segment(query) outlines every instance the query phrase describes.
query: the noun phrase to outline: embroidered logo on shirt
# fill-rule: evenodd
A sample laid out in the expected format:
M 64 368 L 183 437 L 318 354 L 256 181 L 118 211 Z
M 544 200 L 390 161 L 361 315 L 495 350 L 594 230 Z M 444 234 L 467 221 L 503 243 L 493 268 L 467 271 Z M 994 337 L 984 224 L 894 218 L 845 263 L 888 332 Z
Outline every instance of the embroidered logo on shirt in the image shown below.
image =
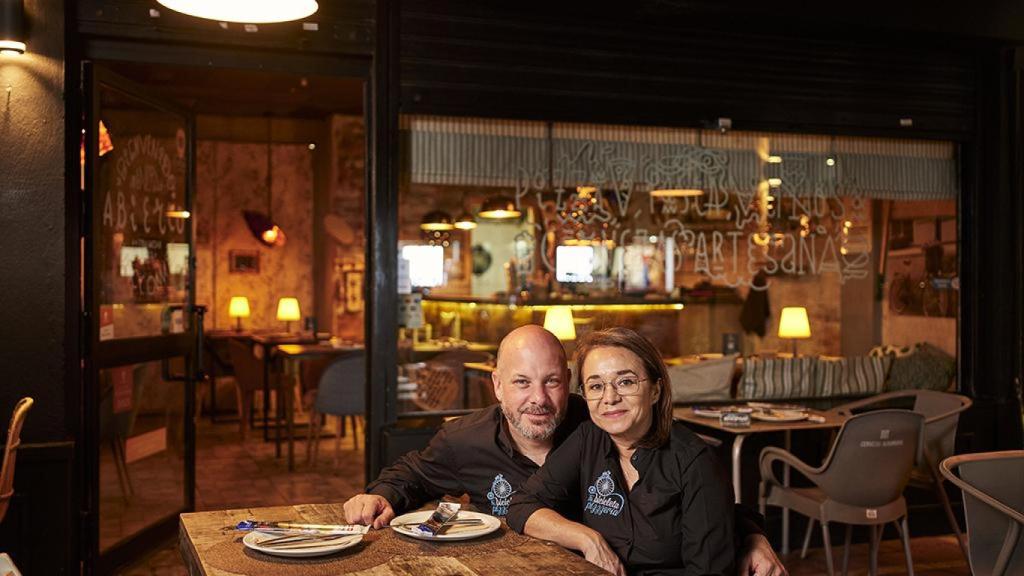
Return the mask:
M 492 484 L 491 489 L 487 494 L 487 498 L 490 502 L 492 507 L 492 514 L 496 516 L 506 516 L 514 490 L 509 482 L 505 480 L 502 474 L 497 474 Z
M 615 491 L 615 483 L 611 476 L 610 471 L 604 471 L 588 489 L 588 497 L 584 511 L 596 516 L 606 515 L 619 516 L 624 506 L 624 497 Z

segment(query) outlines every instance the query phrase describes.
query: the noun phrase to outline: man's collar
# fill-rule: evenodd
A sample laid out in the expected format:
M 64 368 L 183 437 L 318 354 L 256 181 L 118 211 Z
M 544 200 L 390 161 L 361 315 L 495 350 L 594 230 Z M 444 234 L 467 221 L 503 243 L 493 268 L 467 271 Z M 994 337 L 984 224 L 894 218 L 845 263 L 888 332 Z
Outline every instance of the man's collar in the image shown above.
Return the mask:
M 498 445 L 510 458 L 514 456 L 515 452 L 515 444 L 512 439 L 508 421 L 503 412 L 500 404 L 495 406 L 495 417 L 498 421 L 497 430 L 497 441 Z

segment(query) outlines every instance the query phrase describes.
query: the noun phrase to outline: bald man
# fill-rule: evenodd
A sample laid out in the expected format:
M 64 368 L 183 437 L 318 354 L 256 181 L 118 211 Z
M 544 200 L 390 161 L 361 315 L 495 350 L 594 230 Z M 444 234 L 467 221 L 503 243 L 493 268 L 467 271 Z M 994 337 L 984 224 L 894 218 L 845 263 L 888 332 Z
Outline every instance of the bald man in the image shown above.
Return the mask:
M 554 335 L 537 325 L 527 325 L 509 332 L 499 346 L 496 369 L 492 375 L 494 391 L 499 403 L 445 424 L 422 452 L 409 452 L 367 486 L 367 493 L 352 497 L 344 505 L 347 522 L 385 527 L 395 515 L 446 495 L 457 496 L 467 493 L 474 508 L 505 517 L 513 493 L 543 464 L 548 454 L 589 417 L 585 400 L 571 393 L 565 351 Z M 745 546 L 740 563 L 742 575 L 784 576 L 786 572 L 758 525 L 756 513 L 744 507 L 737 507 L 737 530 L 744 538 Z

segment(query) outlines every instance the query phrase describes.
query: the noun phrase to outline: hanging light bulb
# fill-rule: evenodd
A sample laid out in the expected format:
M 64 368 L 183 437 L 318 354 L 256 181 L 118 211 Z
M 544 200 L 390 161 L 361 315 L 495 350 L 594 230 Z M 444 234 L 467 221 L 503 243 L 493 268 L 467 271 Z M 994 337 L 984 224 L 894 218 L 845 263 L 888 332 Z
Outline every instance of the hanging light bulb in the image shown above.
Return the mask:
M 522 213 L 511 199 L 501 196 L 491 198 L 484 202 L 479 213 L 479 217 L 491 219 L 511 219 L 520 217 Z
M 271 147 L 272 133 L 271 119 L 267 118 L 267 142 L 266 146 L 267 164 L 266 188 L 267 192 L 267 213 L 250 210 L 244 210 L 242 214 L 251 232 L 257 240 L 269 247 L 282 246 L 286 243 L 286 236 L 282 229 L 273 221 L 271 213 L 272 209 L 272 151 Z
M 255 24 L 293 21 L 305 18 L 317 12 L 319 6 L 317 0 L 157 0 L 159 4 L 178 12 L 192 16 L 222 22 L 254 23 Z

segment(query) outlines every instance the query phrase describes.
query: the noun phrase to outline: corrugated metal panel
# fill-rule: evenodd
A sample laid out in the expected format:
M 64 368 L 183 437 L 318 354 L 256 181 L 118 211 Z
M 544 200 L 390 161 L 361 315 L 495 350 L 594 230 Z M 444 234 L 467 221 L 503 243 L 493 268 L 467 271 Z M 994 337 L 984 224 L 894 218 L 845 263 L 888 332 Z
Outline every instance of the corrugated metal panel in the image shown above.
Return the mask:
M 446 117 L 404 116 L 401 125 L 409 141 L 411 180 L 418 183 L 515 187 L 521 189 L 568 188 L 593 185 L 604 189 L 649 191 L 658 188 L 698 188 L 711 191 L 750 193 L 765 179 L 780 178 L 783 193 L 801 196 L 857 196 L 903 200 L 956 198 L 958 191 L 957 162 L 954 144 L 947 142 L 809 136 L 735 132 L 725 134 L 701 130 L 556 123 L 550 125 L 538 122 Z

